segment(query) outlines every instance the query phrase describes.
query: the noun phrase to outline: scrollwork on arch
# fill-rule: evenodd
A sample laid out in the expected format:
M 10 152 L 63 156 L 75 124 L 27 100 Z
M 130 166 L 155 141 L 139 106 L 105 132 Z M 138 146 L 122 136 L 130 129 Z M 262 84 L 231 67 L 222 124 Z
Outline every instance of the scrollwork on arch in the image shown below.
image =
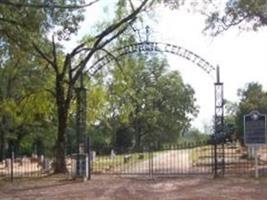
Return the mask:
M 198 55 L 191 51 L 187 49 L 180 46 L 167 43 L 153 42 L 142 42 L 140 43 L 136 43 L 124 46 L 116 49 L 112 51 L 112 55 L 108 54 L 104 55 L 91 65 L 88 69 L 89 74 L 93 74 L 106 65 L 111 62 L 115 59 L 119 59 L 124 56 L 129 54 L 147 52 L 156 52 L 167 53 L 175 55 L 183 58 L 195 64 L 203 70 L 208 74 L 212 74 L 211 73 L 216 71 L 215 67 L 207 61 Z

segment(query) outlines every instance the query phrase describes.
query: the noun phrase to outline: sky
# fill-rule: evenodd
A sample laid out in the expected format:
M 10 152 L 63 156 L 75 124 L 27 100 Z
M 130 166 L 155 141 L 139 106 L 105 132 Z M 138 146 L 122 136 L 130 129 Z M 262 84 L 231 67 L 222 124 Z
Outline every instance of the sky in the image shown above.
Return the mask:
M 214 66 L 220 66 L 221 72 L 221 80 L 224 84 L 224 98 L 234 102 L 238 102 L 237 89 L 244 88 L 247 83 L 252 82 L 257 82 L 263 85 L 266 90 L 267 86 L 267 29 L 262 29 L 256 32 L 249 32 L 241 31 L 236 27 L 231 29 L 215 38 L 208 35 L 203 34 L 203 30 L 205 26 L 205 16 L 191 12 L 190 13 L 182 9 L 173 11 L 162 7 L 157 10 L 157 22 L 147 21 L 147 25 L 151 27 L 151 34 L 150 39 L 151 41 L 171 43 L 188 49 L 197 54 L 209 62 Z M 182 58 L 172 55 L 167 55 L 170 66 L 170 70 L 179 70 L 185 83 L 191 84 L 196 93 L 197 105 L 201 108 L 198 117 L 193 121 L 192 125 L 202 130 L 205 125 L 211 125 L 214 112 L 214 79 L 197 66 Z M 67 50 L 72 48 L 76 41 L 91 30 L 95 23 L 108 18 L 112 12 L 109 4 L 113 0 L 102 0 L 102 4 L 97 4 L 88 9 L 85 15 L 85 21 L 81 24 L 81 28 L 78 35 L 69 42 L 65 44 Z

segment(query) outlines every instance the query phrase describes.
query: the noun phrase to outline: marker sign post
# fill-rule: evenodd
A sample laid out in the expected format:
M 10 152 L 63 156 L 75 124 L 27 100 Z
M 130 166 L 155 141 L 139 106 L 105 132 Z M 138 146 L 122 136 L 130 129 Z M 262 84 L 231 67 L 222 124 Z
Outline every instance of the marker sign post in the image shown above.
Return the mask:
M 257 179 L 259 175 L 258 172 L 258 156 L 257 151 L 259 146 L 266 145 L 267 138 L 266 135 L 266 115 L 264 114 L 262 114 L 257 111 L 253 111 L 248 114 L 244 116 L 244 139 L 245 145 L 254 149 L 255 151 L 255 175 Z

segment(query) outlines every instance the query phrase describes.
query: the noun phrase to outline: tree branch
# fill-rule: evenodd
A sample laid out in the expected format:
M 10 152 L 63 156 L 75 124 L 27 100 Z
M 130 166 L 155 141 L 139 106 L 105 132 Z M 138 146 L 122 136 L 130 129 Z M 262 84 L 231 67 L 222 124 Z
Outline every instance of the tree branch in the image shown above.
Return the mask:
M 44 53 L 43 51 L 42 53 L 42 51 L 33 41 L 32 44 L 34 48 L 41 57 L 49 63 L 56 72 L 57 73 L 58 73 L 57 69 L 52 60 L 49 59 Z
M 122 34 L 127 28 L 127 26 L 122 29 L 116 34 L 112 37 L 106 41 L 105 42 L 104 44 L 99 47 L 100 49 L 98 50 L 101 50 L 106 51 L 102 49 L 104 48 L 103 47 L 109 43 L 117 37 L 118 37 L 118 35 Z M 91 75 L 93 76 L 100 70 L 105 66 L 103 66 L 102 65 L 94 71 Z M 113 54 L 112 57 L 113 58 L 115 59 L 115 61 L 118 60 Z M 94 67 L 93 65 L 92 67 Z
M 125 75 L 126 78 L 126 76 L 123 71 L 122 67 L 117 57 L 114 55 L 109 51 L 103 48 L 101 49 L 99 49 L 105 52 L 108 56 L 112 57 L 117 64 L 120 70 L 122 71 L 123 75 Z M 93 76 L 101 69 L 102 69 L 103 66 L 101 66 L 101 67 L 96 69 L 91 75 Z
M 140 6 L 129 15 L 121 20 L 117 23 L 110 26 L 106 29 L 100 34 L 97 36 L 95 37 L 98 38 L 93 47 L 93 48 L 99 45 L 99 44 L 102 40 L 102 39 L 108 35 L 113 32 L 124 24 L 128 22 L 130 20 L 136 17 L 136 16 L 140 11 L 141 13 L 142 8 L 145 6 L 148 1 L 149 0 L 144 0 Z
M 55 91 L 54 91 L 50 89 L 45 89 L 45 91 L 49 92 L 52 96 L 56 97 L 56 95 Z
M 83 51 L 89 51 L 93 49 L 90 48 L 79 48 L 81 49 L 77 50 L 75 54 L 71 54 L 70 53 L 70 58 L 71 56 L 72 55 L 72 59 L 74 56 L 75 55 L 81 53 Z M 81 62 L 74 67 L 70 69 L 72 73 L 73 72 L 76 71 L 82 64 L 82 62 Z
M 135 10 L 134 6 L 132 2 L 132 0 L 129 0 L 130 5 L 133 12 Z
M 57 57 L 56 46 L 54 39 L 54 34 L 52 37 L 52 48 L 53 62 L 54 65 L 53 66 L 54 70 L 58 73 Z
M 20 23 L 17 23 L 19 22 L 14 20 L 3 18 L 4 17 L 0 17 L 0 21 L 4 21 L 3 22 L 15 25 L 23 26 L 24 28 L 24 25 Z
M 220 20 L 223 24 L 222 28 L 224 29 L 221 31 L 217 30 L 219 31 L 215 34 L 218 34 L 223 31 L 227 31 L 229 29 L 233 26 L 235 26 L 241 23 L 245 20 L 247 19 L 248 15 L 246 15 L 244 16 L 238 20 L 234 21 L 231 21 L 233 22 L 227 24 L 223 19 Z
M 75 56 L 85 44 L 85 43 L 86 42 L 82 43 L 73 49 L 71 53 L 70 54 L 71 57 Z
M 103 43 L 100 45 L 101 42 L 105 37 L 119 28 L 124 24 L 125 24 L 130 21 L 131 24 L 136 18 L 136 15 L 140 12 L 141 12 L 144 7 L 149 0 L 144 0 L 138 8 L 133 12 L 118 22 L 112 25 L 107 28 L 100 34 L 96 36 L 97 39 L 94 44 L 91 50 L 83 61 L 81 61 L 80 69 L 78 70 L 73 79 L 73 85 L 75 82 L 79 77 L 83 70 L 84 70 L 85 66 L 95 52 L 102 48 L 113 40 L 126 30 L 127 26 L 126 26 L 120 31 L 108 40 Z
M 42 3 L 39 4 L 35 3 L 31 3 L 33 4 L 28 3 L 12 2 L 8 0 L 0 0 L 0 4 L 7 5 L 5 6 L 19 7 L 17 8 L 24 7 L 28 7 L 38 9 L 49 8 L 66 9 L 80 9 L 85 8 L 91 6 L 99 1 L 100 0 L 95 0 L 87 4 L 81 5 L 72 5 L 74 4 L 66 5 L 60 5 L 56 4 Z

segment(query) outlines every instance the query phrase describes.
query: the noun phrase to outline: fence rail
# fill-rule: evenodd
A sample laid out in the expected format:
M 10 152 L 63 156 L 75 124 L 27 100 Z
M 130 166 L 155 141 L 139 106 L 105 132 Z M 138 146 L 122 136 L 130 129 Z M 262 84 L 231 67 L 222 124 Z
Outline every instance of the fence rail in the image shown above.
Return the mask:
M 92 174 L 104 174 L 147 175 L 161 175 L 168 176 L 191 175 L 214 175 L 215 165 L 215 158 L 214 145 L 204 143 L 199 144 L 189 144 L 165 146 L 158 150 L 151 150 L 146 152 L 138 153 L 130 152 L 132 153 L 113 155 L 97 155 L 91 162 L 91 170 Z M 229 143 L 227 144 L 223 144 L 217 145 L 217 168 L 219 176 L 253 176 L 255 173 L 255 153 L 249 148 L 243 147 L 237 143 Z M 259 172 L 260 176 L 267 176 L 267 146 L 262 146 L 258 152 Z
M 151 148 L 143 152 L 130 152 L 117 154 L 113 149 L 109 154 L 99 154 L 94 151 L 94 147 L 90 150 L 90 171 L 92 175 L 102 174 L 111 175 L 143 175 L 166 176 L 197 175 L 204 175 L 213 176 L 215 168 L 215 156 L 214 145 L 205 143 L 195 144 L 171 145 L 163 146 L 159 149 Z M 243 147 L 237 143 L 230 143 L 217 145 L 217 166 L 218 174 L 222 176 L 253 176 L 255 173 L 255 152 L 249 148 Z M 29 177 L 44 176 L 53 173 L 53 159 L 42 156 L 15 156 L 11 157 L 0 162 L 0 179 L 23 177 Z M 258 151 L 258 160 L 259 176 L 267 176 L 267 146 L 261 146 Z M 66 162 L 69 173 L 73 173 L 75 160 L 76 156 L 66 156 Z
M 176 175 L 211 174 L 213 173 L 214 159 L 212 158 L 213 152 L 213 146 L 205 144 L 185 144 L 183 145 L 172 145 L 164 146 L 157 150 L 151 150 L 144 152 L 139 153 L 131 152 L 132 153 L 113 155 L 115 154 L 105 155 L 97 155 L 91 162 L 92 169 L 91 170 L 92 174 L 123 174 L 136 175 L 140 174 L 153 175 Z
M 44 176 L 53 172 L 52 161 L 51 159 L 46 159 L 48 158 L 34 156 L 30 157 L 22 156 L 24 157 L 8 158 L 6 159 L 1 162 L 0 163 L 0 178 L 5 178 L 5 179 L 9 178 L 14 179 L 12 178 L 25 177 L 29 177 Z

